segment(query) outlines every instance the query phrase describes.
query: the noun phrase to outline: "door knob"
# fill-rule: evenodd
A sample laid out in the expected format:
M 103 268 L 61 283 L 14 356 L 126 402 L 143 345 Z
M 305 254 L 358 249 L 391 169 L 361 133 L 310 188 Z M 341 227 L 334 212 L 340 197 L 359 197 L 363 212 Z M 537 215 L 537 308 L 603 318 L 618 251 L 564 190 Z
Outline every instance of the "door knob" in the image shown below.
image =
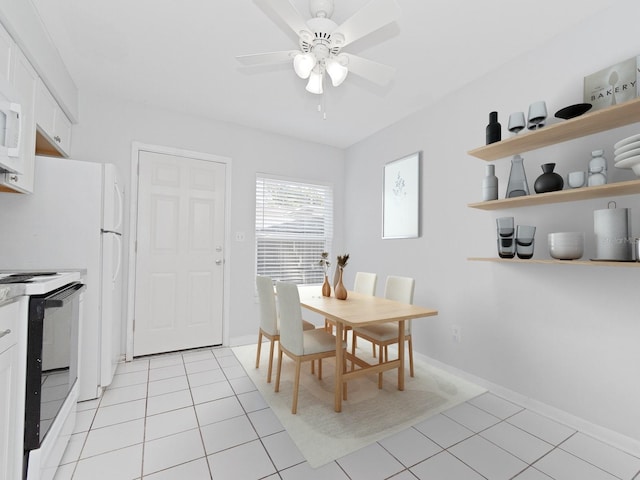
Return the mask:
M 215 261 L 216 265 L 220 265 L 224 262 L 220 259 L 219 259 Z

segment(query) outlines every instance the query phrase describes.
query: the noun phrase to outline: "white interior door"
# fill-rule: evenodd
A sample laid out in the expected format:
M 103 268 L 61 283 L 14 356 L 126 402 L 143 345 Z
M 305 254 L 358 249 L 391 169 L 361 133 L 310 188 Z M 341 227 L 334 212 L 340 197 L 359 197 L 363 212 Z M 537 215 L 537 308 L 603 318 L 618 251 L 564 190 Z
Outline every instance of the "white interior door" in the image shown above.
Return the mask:
M 225 181 L 226 164 L 167 154 L 140 151 L 139 158 L 137 243 L 134 321 L 134 356 L 221 344 L 222 340 L 223 310 Z

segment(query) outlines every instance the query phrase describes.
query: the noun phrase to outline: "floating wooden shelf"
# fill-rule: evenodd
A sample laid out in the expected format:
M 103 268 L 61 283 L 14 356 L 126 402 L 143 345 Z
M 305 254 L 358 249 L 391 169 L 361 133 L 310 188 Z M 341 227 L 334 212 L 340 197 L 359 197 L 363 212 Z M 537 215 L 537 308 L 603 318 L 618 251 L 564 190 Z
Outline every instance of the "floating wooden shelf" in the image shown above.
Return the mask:
M 517 135 L 505 140 L 471 150 L 468 154 L 484 160 L 491 161 L 608 130 L 640 122 L 640 97 L 631 101 L 593 112 L 534 131 Z M 640 194 L 640 179 L 630 181 L 620 182 L 598 186 L 578 188 L 540 194 L 535 194 L 519 197 L 468 204 L 468 207 L 485 210 L 497 210 L 584 200 L 599 198 Z M 513 258 L 514 259 L 470 257 L 468 261 L 520 264 L 524 263 L 535 264 L 547 264 L 634 268 L 640 267 L 640 262 L 595 261 L 587 260 L 523 259 Z
M 486 161 L 491 161 L 526 152 L 551 145 L 635 123 L 640 121 L 640 97 L 633 100 L 617 105 L 585 114 L 569 120 L 543 127 L 539 130 L 519 134 L 507 139 L 469 151 L 468 154 Z
M 525 196 L 489 201 L 479 202 L 468 204 L 468 207 L 485 210 L 496 210 L 548 204 L 592 199 L 597 198 L 640 194 L 640 180 L 630 180 L 632 181 L 619 182 L 598 186 L 564 190 L 553 192 L 538 194 L 533 194 Z
M 510 259 L 498 258 L 493 258 L 471 257 L 466 260 L 473 261 L 500 263 L 539 264 L 550 264 L 574 266 L 579 265 L 586 266 L 615 267 L 638 268 L 640 267 L 640 262 L 628 262 L 606 261 L 576 260 L 535 259 L 529 259 L 525 260 L 517 258 Z

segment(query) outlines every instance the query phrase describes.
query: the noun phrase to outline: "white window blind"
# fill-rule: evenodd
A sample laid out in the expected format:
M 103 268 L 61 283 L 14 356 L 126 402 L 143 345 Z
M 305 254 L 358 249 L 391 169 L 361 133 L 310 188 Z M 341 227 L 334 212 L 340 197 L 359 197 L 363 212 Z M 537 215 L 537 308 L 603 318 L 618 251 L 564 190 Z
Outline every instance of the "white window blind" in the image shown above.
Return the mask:
M 268 276 L 275 280 L 291 282 L 299 284 L 323 283 L 325 273 L 319 263 L 323 251 L 330 252 L 333 233 L 333 193 L 332 186 L 294 181 L 287 179 L 258 175 L 256 181 L 256 222 L 257 274 Z

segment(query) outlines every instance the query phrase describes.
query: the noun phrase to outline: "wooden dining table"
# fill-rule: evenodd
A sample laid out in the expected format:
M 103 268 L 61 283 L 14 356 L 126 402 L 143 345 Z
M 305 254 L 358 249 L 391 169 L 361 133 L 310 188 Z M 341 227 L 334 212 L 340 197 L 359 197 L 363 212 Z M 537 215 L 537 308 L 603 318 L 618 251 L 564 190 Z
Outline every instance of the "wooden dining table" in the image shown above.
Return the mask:
M 340 300 L 332 296 L 326 297 L 322 296 L 320 287 L 301 286 L 299 289 L 301 306 L 309 310 L 317 313 L 333 321 L 336 326 L 336 357 L 335 380 L 335 412 L 342 412 L 343 383 L 360 376 L 374 374 L 393 369 L 398 369 L 398 390 L 404 390 L 404 363 L 405 321 L 438 315 L 437 310 L 350 291 L 346 300 Z M 344 326 L 355 328 L 388 322 L 398 322 L 398 358 L 394 360 L 389 360 L 376 364 L 370 364 L 362 359 L 352 355 L 348 352 L 343 352 L 342 343 Z M 348 372 L 343 372 L 344 355 L 359 367 Z

